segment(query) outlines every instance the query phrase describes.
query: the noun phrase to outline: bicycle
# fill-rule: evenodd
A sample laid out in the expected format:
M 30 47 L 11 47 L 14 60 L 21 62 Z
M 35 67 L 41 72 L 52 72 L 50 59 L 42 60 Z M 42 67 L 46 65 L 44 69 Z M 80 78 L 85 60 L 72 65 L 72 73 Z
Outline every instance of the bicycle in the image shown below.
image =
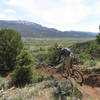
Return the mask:
M 77 69 L 76 70 L 77 65 L 73 64 L 72 65 L 71 67 L 67 66 L 65 65 L 67 64 L 64 64 L 64 68 L 61 74 L 62 74 L 62 76 L 66 78 L 66 79 L 70 77 L 74 78 L 75 81 L 81 85 L 83 85 L 81 84 L 85 81 L 84 80 L 82 73 Z

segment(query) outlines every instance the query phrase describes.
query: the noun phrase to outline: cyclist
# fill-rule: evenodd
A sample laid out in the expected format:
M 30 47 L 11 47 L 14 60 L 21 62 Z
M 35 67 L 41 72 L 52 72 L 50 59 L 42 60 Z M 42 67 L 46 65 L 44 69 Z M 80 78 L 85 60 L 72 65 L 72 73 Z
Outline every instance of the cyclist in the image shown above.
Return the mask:
M 63 45 L 60 45 L 59 47 L 58 45 L 60 57 L 59 59 L 61 59 L 62 54 L 64 57 L 64 66 L 62 68 L 66 67 L 64 68 L 66 69 L 63 69 L 62 74 L 65 78 L 69 78 L 67 77 L 70 76 L 70 75 L 75 77 L 72 77 L 79 83 L 80 83 L 81 86 L 84 80 L 82 74 L 81 75 L 80 71 L 73 69 L 73 62 L 74 56 L 70 49 L 68 48 L 64 48 Z M 63 73 L 63 72 L 67 72 L 64 70 L 68 70 L 67 71 L 68 74 Z M 81 82 L 80 80 L 81 78 Z M 68 67 L 69 67 L 69 68 L 68 69 Z M 69 69 L 70 69 L 70 70 L 69 71 Z
M 63 45 L 60 45 L 58 46 L 59 50 L 59 60 L 61 60 L 61 56 L 65 57 L 64 58 L 64 62 L 63 60 L 64 64 L 65 65 L 67 66 L 65 67 L 71 67 L 72 66 L 73 56 L 74 58 L 73 54 L 69 48 L 64 48 Z

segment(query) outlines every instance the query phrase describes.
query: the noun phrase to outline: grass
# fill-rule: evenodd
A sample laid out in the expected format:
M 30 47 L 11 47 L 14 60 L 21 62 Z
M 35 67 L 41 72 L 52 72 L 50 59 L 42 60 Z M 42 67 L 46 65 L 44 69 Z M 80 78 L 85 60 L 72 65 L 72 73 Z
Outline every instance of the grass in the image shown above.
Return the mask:
M 29 88 L 31 87 L 26 87 L 22 89 L 16 89 L 16 92 L 12 91 L 13 92 L 9 92 L 2 96 L 0 100 L 29 100 L 29 98 L 34 98 L 35 92 L 34 87 Z
M 3 81 L 4 83 L 4 80 L 1 76 L 0 78 L 0 85 Z
M 50 100 L 48 95 L 46 94 L 48 93 L 45 89 L 41 88 L 43 87 L 43 84 L 41 83 L 37 83 L 39 84 L 27 86 L 23 88 L 17 88 L 15 89 L 17 90 L 8 92 L 1 97 L 0 100 L 41 100 L 39 99 L 44 100 Z M 44 99 L 41 99 L 42 98 Z
M 11 90 L 2 95 L 1 94 L 0 100 L 55 100 L 54 97 L 57 97 L 53 95 L 53 91 L 54 93 L 53 89 L 54 90 L 52 86 L 51 88 L 47 87 L 45 89 L 45 83 L 47 83 L 47 81 L 44 81 L 39 83 L 32 85 L 34 84 L 27 85 L 26 87 L 22 88 L 17 88 L 13 90 Z M 67 100 L 71 100 L 72 97 L 76 97 L 74 96 L 66 96 L 70 99 L 65 99 Z M 58 82 L 60 82 L 59 80 Z
M 30 38 L 26 37 L 28 38 L 23 37 L 22 39 L 25 45 L 27 45 L 29 47 L 33 47 L 37 48 L 43 46 L 44 48 L 48 48 L 48 46 L 50 46 L 54 44 L 55 43 L 63 44 L 66 48 L 67 47 L 75 43 L 79 43 L 84 42 L 91 40 L 94 40 L 94 38 Z
M 100 62 L 98 61 L 96 61 L 96 65 L 92 66 L 89 65 L 91 64 L 87 64 L 88 62 L 88 61 L 82 65 L 81 64 L 79 68 L 82 70 L 89 70 L 96 69 L 100 69 Z

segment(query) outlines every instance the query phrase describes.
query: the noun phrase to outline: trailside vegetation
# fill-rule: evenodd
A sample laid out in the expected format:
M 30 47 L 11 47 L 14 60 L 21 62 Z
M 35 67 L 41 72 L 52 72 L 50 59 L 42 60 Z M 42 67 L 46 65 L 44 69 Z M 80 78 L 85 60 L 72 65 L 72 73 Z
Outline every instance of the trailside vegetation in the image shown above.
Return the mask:
M 3 72 L 9 72 L 13 70 L 15 68 L 16 64 L 16 57 L 20 54 L 21 50 L 23 47 L 23 42 L 22 42 L 20 33 L 16 32 L 15 30 L 7 29 L 1 29 L 0 32 L 0 71 Z

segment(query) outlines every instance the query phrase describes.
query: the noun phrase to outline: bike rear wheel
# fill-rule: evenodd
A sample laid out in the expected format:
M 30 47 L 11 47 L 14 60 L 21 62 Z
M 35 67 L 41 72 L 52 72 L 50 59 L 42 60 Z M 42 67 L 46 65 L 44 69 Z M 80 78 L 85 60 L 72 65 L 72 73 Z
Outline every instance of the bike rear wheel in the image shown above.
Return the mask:
M 82 84 L 84 81 L 82 73 L 79 71 L 74 69 L 73 72 L 73 77 L 76 82 L 82 85 Z

